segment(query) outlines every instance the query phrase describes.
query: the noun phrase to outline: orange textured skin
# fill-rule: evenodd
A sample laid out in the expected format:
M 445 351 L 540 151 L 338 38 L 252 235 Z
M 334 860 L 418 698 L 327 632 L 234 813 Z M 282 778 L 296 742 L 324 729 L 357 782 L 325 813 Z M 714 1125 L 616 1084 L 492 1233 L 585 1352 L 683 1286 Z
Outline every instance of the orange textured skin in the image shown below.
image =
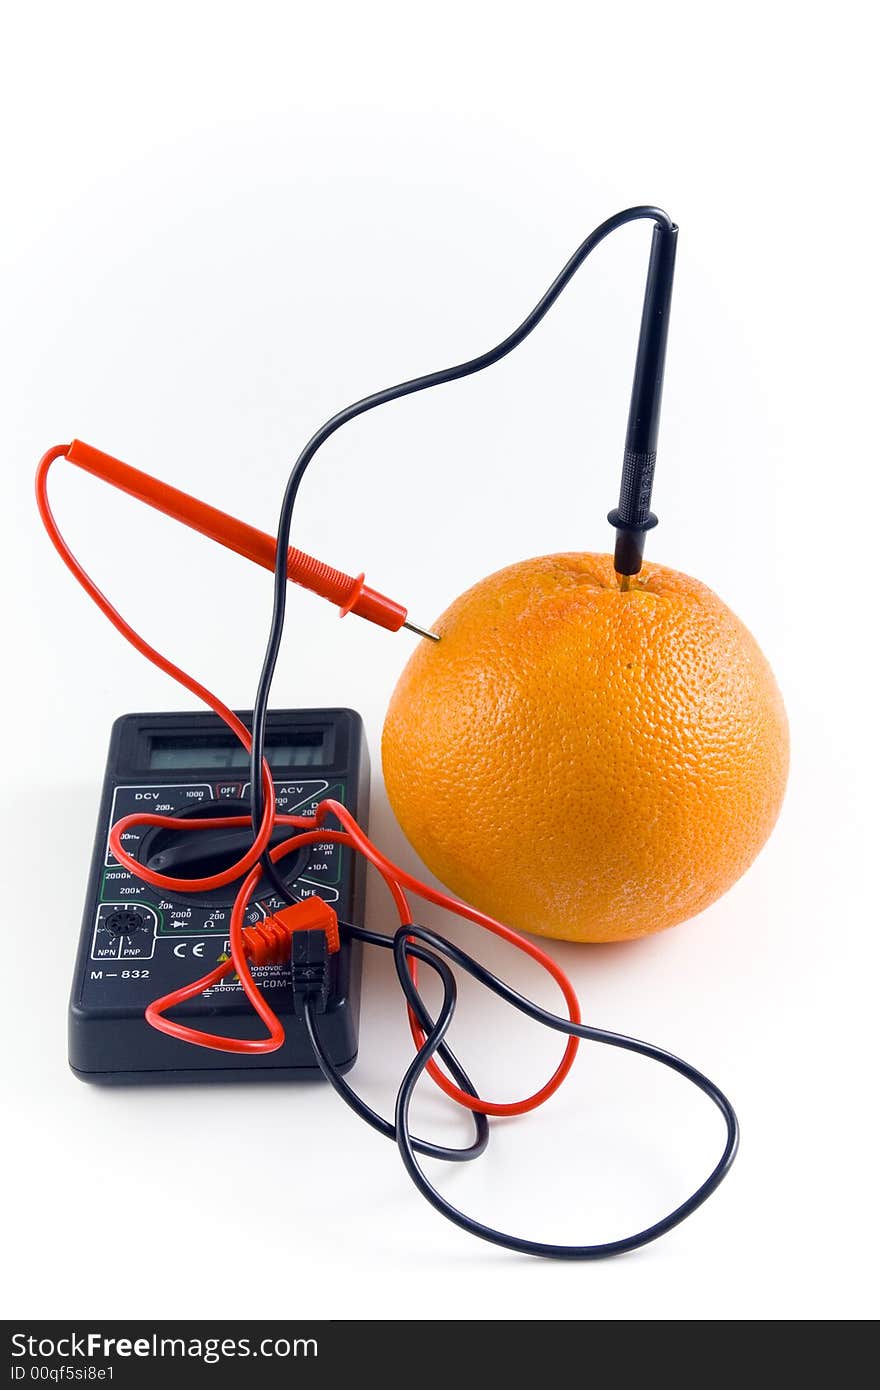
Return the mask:
M 765 843 L 780 810 L 788 769 L 788 727 L 782 699 L 769 665 L 751 634 L 714 593 L 697 580 L 660 565 L 646 564 L 629 593 L 621 593 L 608 555 L 562 554 L 524 561 L 493 574 L 459 597 L 434 626 L 442 641 L 419 643 L 392 696 L 383 733 L 382 756 L 388 798 L 408 839 L 434 874 L 462 898 L 519 930 L 575 941 L 604 942 L 636 938 L 677 924 L 707 907 L 739 878 Z

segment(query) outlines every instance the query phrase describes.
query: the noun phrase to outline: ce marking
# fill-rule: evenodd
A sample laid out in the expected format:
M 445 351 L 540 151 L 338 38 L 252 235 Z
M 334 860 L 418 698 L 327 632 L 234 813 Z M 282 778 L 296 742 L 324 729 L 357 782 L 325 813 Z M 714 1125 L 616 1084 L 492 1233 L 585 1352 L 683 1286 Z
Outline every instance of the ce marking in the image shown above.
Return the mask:
M 202 958 L 204 954 L 205 945 L 205 941 L 197 941 L 191 944 L 183 941 L 178 941 L 173 947 L 173 954 L 180 959 L 185 957 L 189 948 L 191 956 Z

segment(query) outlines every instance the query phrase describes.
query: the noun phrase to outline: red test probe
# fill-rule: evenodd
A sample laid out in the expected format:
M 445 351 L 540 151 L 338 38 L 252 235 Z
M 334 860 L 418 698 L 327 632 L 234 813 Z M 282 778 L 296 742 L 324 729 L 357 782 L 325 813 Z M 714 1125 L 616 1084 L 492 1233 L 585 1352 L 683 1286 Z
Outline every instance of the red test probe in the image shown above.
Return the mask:
M 67 460 L 94 476 L 195 530 L 270 571 L 275 568 L 276 542 L 273 537 L 202 501 L 79 440 L 74 440 L 63 455 Z M 342 616 L 353 613 L 393 632 L 403 627 L 423 637 L 439 640 L 438 636 L 408 620 L 407 609 L 366 584 L 364 574 L 350 576 L 291 546 L 288 550 L 287 574 L 291 581 L 338 605 Z

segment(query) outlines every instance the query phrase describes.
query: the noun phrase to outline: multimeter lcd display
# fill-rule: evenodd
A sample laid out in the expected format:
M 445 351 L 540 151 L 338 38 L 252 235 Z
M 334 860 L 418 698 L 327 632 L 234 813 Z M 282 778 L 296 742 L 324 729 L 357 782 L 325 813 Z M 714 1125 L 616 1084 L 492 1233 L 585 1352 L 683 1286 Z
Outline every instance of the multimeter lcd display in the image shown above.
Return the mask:
M 154 735 L 150 737 L 148 765 L 151 770 L 173 770 L 196 767 L 208 770 L 246 769 L 249 763 L 249 755 L 243 744 L 232 735 L 214 734 L 178 736 L 172 735 Z M 328 747 L 328 729 L 303 730 L 283 737 L 268 735 L 265 744 L 265 753 L 272 768 L 312 767 L 325 765 L 332 761 L 332 748 Z

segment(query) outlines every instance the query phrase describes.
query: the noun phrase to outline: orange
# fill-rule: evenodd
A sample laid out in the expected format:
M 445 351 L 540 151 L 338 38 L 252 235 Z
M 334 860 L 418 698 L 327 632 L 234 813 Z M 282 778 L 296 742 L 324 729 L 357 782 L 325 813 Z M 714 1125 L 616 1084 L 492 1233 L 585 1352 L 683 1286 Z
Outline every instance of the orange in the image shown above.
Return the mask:
M 384 727 L 382 757 L 389 800 L 408 839 L 432 872 L 456 894 L 518 930 L 576 941 L 603 942 L 634 939 L 672 926 L 705 909 L 741 876 L 767 839 L 781 806 L 788 769 L 788 729 L 783 703 L 770 667 L 749 631 L 714 593 L 697 580 L 660 565 L 647 563 L 627 594 L 621 592 L 608 555 L 562 554 L 527 560 L 490 575 L 456 600 L 436 624 L 441 641 L 420 643 L 394 690 Z

